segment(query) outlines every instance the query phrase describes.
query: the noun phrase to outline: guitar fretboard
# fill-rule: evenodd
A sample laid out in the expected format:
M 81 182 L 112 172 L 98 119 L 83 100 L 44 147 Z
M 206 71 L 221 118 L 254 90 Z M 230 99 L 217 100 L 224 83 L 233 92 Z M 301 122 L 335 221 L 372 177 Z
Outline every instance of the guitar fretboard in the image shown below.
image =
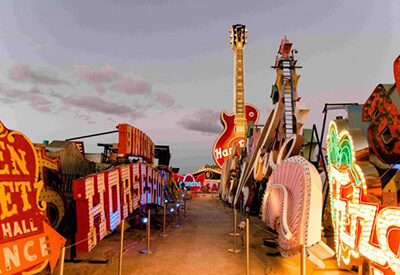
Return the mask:
M 240 132 L 244 132 L 246 124 L 245 111 L 244 83 L 243 57 L 243 48 L 237 48 L 235 54 L 235 93 L 234 100 L 235 120 L 236 130 Z

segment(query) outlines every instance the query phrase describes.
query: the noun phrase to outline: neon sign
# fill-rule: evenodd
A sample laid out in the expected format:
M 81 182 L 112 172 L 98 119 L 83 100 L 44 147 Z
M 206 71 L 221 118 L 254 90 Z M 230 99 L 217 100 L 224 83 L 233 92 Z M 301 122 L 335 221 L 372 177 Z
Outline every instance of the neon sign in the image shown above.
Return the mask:
M 153 203 L 157 203 L 161 205 L 162 198 L 163 182 L 157 170 L 146 164 L 142 163 L 121 165 L 112 169 L 95 174 L 89 175 L 84 178 L 78 179 L 73 181 L 73 191 L 76 202 L 77 228 L 76 238 L 77 246 L 77 252 L 89 252 L 106 236 L 116 229 L 120 222 L 135 210 L 141 205 Z
M 65 239 L 56 232 L 47 222 L 43 212 L 46 208 L 46 204 L 42 202 L 39 203 L 39 196 L 43 185 L 42 181 L 38 182 L 39 166 L 37 153 L 32 143 L 21 133 L 15 131 L 9 130 L 0 122 L 0 274 L 10 274 L 26 272 L 30 274 L 38 273 L 42 270 L 49 264 L 52 271 L 53 271 L 59 257 L 60 248 L 65 244 Z
M 201 185 L 201 182 L 189 181 L 191 182 L 180 182 L 178 183 L 181 187 L 182 183 L 185 187 L 199 187 L 200 189 Z
M 228 141 L 228 146 L 227 148 L 221 147 L 215 147 L 214 150 L 214 155 L 216 160 L 218 161 L 222 159 L 224 160 L 232 154 L 233 146 L 233 145 L 236 141 L 241 146 L 239 147 L 244 147 L 244 137 L 236 137 L 229 142 Z
M 174 181 L 177 182 L 178 186 L 181 188 L 185 187 L 193 189 L 200 189 L 202 186 L 205 178 L 203 173 L 196 177 L 189 173 L 190 174 L 186 174 L 184 177 L 177 174 L 174 174 Z
M 364 151 L 366 141 L 361 139 L 361 130 L 350 130 L 340 121 L 331 121 L 327 141 L 327 148 L 329 167 L 329 179 L 331 200 L 332 218 L 335 231 L 335 242 L 338 264 L 342 266 L 361 265 L 363 258 L 370 262 L 370 274 L 398 274 L 400 270 L 399 248 L 400 234 L 400 207 L 383 206 L 379 203 L 380 197 L 379 176 L 372 165 L 368 163 L 368 153 Z
M 137 156 L 141 157 L 148 162 L 153 162 L 155 154 L 155 146 L 153 140 L 144 133 L 138 129 L 130 125 L 126 124 L 119 124 L 118 127 L 119 137 L 118 150 L 118 154 L 121 154 L 133 156 Z

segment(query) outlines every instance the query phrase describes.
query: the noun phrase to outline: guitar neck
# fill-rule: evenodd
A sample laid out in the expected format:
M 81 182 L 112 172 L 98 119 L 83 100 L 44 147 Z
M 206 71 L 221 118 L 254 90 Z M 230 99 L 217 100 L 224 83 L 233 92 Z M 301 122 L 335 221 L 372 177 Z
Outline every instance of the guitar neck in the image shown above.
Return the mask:
M 245 108 L 244 85 L 244 80 L 243 57 L 243 48 L 237 48 L 235 52 L 235 94 L 234 99 L 235 121 L 236 126 L 246 126 L 245 112 Z

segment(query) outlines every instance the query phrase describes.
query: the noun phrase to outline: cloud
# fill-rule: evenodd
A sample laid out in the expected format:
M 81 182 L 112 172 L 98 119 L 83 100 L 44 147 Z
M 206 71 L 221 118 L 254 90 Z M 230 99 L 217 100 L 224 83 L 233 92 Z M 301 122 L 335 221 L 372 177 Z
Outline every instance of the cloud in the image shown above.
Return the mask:
M 208 108 L 202 108 L 189 115 L 186 116 L 177 122 L 177 124 L 188 130 L 200 132 L 204 134 L 214 134 L 219 133 L 223 130 L 219 122 L 219 112 Z
M 147 95 L 152 94 L 151 85 L 142 77 L 129 72 L 119 74 L 114 67 L 109 64 L 105 64 L 102 68 L 95 70 L 91 70 L 85 65 L 75 65 L 75 71 L 78 77 L 93 86 L 99 94 L 104 94 L 107 88 L 124 94 L 131 95 Z M 161 100 L 168 100 L 170 103 L 172 98 L 168 99 L 164 96 Z M 169 104 L 165 101 L 165 103 Z
M 123 73 L 120 78 L 118 83 L 113 86 L 113 89 L 120 92 L 127 94 L 141 95 L 148 94 L 150 93 L 151 89 L 151 87 L 149 83 L 143 78 L 134 74 L 130 73 Z
M 61 100 L 64 106 L 78 108 L 78 109 L 90 112 L 97 112 L 110 115 L 124 116 L 134 118 L 139 118 L 144 116 L 140 106 L 135 106 L 135 108 L 120 104 L 108 101 L 106 101 L 99 97 L 87 96 L 82 96 L 80 97 L 65 97 Z
M 173 97 L 167 93 L 162 91 L 155 91 L 154 93 L 156 102 L 157 102 L 166 107 L 172 107 L 175 103 L 175 101 Z
M 9 75 L 10 79 L 16 82 L 28 82 L 36 84 L 56 85 L 65 84 L 69 83 L 59 78 L 55 72 L 45 68 L 38 70 L 32 70 L 28 65 L 24 64 L 14 64 L 9 71 Z
M 97 92 L 101 94 L 105 91 L 103 84 L 117 79 L 117 72 L 115 68 L 108 64 L 97 70 L 91 71 L 90 71 L 87 65 L 75 65 L 75 71 L 79 78 L 80 78 L 84 80 L 88 83 L 92 85 L 93 85 Z
M 9 104 L 19 102 L 25 102 L 29 103 L 31 107 L 39 111 L 43 112 L 48 113 L 52 112 L 53 103 L 44 97 L 41 93 L 37 88 L 33 88 L 26 92 L 21 90 L 15 89 L 7 89 L 4 85 L 0 84 L 0 94 L 5 102 Z

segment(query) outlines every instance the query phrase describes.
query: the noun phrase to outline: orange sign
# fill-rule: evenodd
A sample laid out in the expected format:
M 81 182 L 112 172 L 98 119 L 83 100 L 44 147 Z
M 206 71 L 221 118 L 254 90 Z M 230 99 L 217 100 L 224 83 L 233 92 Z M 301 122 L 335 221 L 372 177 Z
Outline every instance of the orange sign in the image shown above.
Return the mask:
M 65 244 L 65 239 L 49 226 L 43 212 L 47 206 L 38 201 L 43 182 L 38 182 L 39 167 L 37 153 L 32 143 L 21 133 L 15 131 L 9 130 L 0 122 L 0 274 L 13 274 L 29 270 L 31 274 L 41 271 L 49 262 L 52 271 L 57 263 L 61 247 Z
M 119 124 L 118 127 L 119 135 L 118 154 L 141 157 L 148 162 L 153 162 L 155 154 L 155 146 L 152 140 L 148 136 L 138 129 L 130 125 L 126 124 Z

